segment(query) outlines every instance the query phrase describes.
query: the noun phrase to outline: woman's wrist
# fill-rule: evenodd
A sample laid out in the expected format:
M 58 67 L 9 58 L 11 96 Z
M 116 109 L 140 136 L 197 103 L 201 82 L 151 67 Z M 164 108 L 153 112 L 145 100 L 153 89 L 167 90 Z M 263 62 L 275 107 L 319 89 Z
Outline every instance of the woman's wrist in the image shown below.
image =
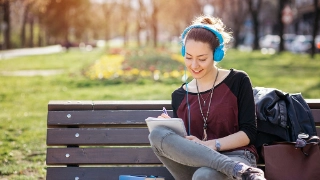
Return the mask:
M 215 140 L 203 141 L 205 143 L 203 144 L 210 148 L 216 151 L 221 151 L 221 144 L 219 140 L 217 139 L 213 139 Z
M 213 140 L 215 141 L 215 147 L 216 151 L 221 151 L 221 145 L 219 140 L 217 139 Z
M 204 141 L 204 144 L 211 149 L 216 150 L 215 144 L 215 140 L 210 140 L 208 141 Z

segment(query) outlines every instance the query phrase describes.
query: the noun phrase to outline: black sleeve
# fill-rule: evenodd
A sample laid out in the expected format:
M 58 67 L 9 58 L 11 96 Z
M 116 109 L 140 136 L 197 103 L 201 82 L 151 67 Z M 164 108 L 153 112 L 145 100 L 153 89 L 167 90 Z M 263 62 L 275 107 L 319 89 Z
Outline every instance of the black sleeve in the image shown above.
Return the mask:
M 239 117 L 239 130 L 245 132 L 250 140 L 250 144 L 254 144 L 256 137 L 257 133 L 257 129 L 254 98 L 253 93 L 252 86 L 249 78 L 247 74 L 241 78 L 239 89 L 238 99 Z
M 178 118 L 177 113 L 177 111 L 183 100 L 185 95 L 185 90 L 184 92 L 183 87 L 184 83 L 180 88 L 174 91 L 171 95 L 171 103 L 173 111 L 173 118 Z
M 178 107 L 176 103 L 177 102 L 176 99 L 175 91 L 174 91 L 171 96 L 171 103 L 173 111 L 173 118 L 177 118 L 177 111 Z

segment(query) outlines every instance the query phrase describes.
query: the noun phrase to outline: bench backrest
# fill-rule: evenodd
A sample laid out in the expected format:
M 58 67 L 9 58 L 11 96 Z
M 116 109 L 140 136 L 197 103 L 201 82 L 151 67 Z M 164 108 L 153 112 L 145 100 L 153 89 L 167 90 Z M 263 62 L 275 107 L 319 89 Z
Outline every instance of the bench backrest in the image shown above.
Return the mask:
M 145 123 L 146 117 L 155 117 L 162 113 L 162 107 L 166 107 L 170 116 L 172 113 L 172 109 L 170 101 L 50 101 L 48 105 L 47 130 L 47 155 L 46 162 L 48 166 L 47 171 L 47 180 L 60 179 L 72 179 L 79 180 L 88 179 L 93 180 L 104 179 L 117 180 L 120 175 L 152 175 L 163 176 L 168 180 L 174 179 L 154 154 L 150 147 L 148 136 L 149 132 Z M 318 135 L 320 132 L 320 99 L 318 100 L 307 100 L 316 122 Z
M 120 175 L 152 175 L 163 176 L 167 179 L 173 179 L 169 172 L 164 168 L 150 147 L 148 136 L 149 132 L 144 121 L 148 117 L 155 117 L 162 113 L 162 107 L 168 108 L 168 113 L 172 114 L 170 101 L 50 101 L 48 106 L 47 153 L 47 171 L 47 179 L 79 179 L 77 180 L 88 179 L 92 180 L 103 179 L 117 180 Z M 54 166 L 69 166 L 67 167 L 56 167 Z

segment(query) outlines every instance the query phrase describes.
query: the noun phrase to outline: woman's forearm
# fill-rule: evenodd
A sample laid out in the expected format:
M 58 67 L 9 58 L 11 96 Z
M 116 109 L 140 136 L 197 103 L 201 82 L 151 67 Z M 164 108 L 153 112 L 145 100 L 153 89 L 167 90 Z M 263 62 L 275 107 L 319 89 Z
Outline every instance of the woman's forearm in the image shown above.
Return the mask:
M 230 150 L 248 145 L 250 142 L 249 138 L 248 137 L 243 131 L 240 131 L 238 132 L 225 137 L 217 139 L 219 141 L 221 148 L 220 146 L 220 151 Z M 208 140 L 210 141 L 206 141 L 204 144 L 212 149 L 217 150 L 216 147 L 216 140 Z

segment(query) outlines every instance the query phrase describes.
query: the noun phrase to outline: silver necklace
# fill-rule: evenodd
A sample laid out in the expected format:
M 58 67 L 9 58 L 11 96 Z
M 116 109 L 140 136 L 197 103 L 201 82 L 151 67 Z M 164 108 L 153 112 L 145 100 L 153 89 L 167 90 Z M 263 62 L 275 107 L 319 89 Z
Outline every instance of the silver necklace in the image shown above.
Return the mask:
M 210 98 L 208 108 L 206 113 L 206 117 L 204 117 L 203 111 L 201 105 L 200 98 L 200 94 L 197 81 L 196 79 L 197 94 L 198 96 L 198 101 L 200 109 L 201 114 L 204 121 L 204 127 L 203 125 L 204 135 L 203 140 L 206 141 L 207 139 L 207 132 L 206 134 L 207 126 L 207 121 L 209 114 L 209 112 L 211 104 L 213 92 L 215 83 L 216 83 L 217 78 L 219 74 L 219 69 L 217 69 L 217 73 L 214 81 L 213 86 L 211 89 L 210 94 Z M 205 102 L 204 103 L 205 105 Z
M 203 106 L 207 105 L 206 104 L 206 102 L 210 96 L 210 94 L 207 95 L 206 99 L 203 98 L 201 94 L 200 93 L 200 97 L 203 101 Z M 212 93 L 212 87 L 210 90 L 211 92 L 209 93 Z

